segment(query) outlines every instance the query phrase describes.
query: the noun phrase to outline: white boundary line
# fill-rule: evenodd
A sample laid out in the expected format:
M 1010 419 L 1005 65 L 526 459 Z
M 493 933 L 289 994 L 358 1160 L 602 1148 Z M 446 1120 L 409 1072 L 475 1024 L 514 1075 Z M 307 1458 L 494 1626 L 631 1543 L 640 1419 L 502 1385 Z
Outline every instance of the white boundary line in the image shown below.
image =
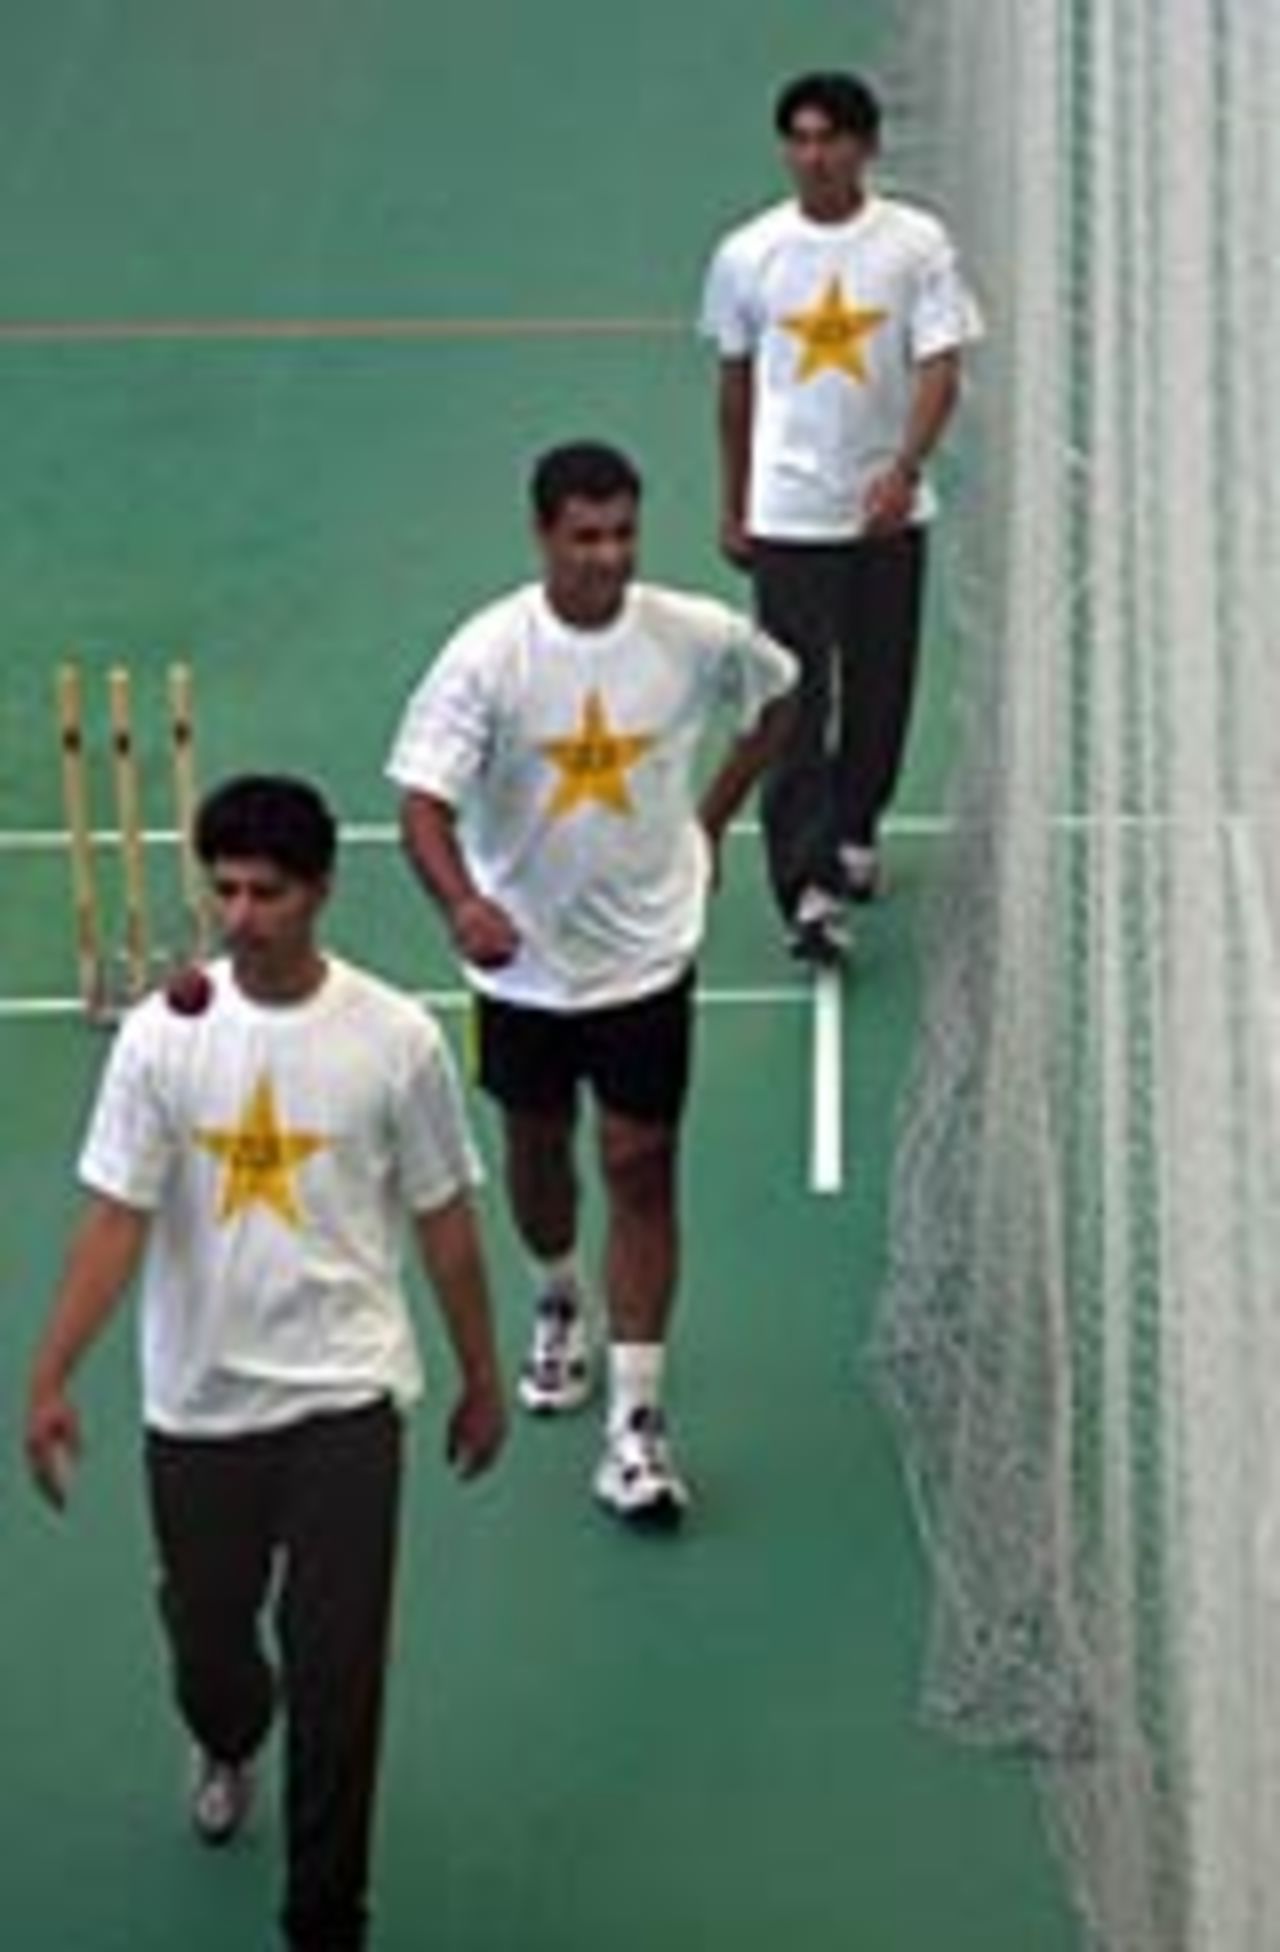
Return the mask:
M 0 829 L 0 853 L 34 853 L 65 848 L 69 839 L 65 828 L 30 828 L 26 829 Z M 394 822 L 353 821 L 341 825 L 340 838 L 342 845 L 358 847 L 398 844 L 401 832 Z M 905 815 L 890 819 L 884 828 L 887 835 L 932 837 L 950 832 L 955 824 L 947 817 L 931 815 Z M 173 827 L 148 828 L 142 837 L 149 845 L 176 845 L 181 837 Z M 734 822 L 728 831 L 731 838 L 759 835 L 761 825 L 757 819 L 749 818 Z M 118 831 L 110 827 L 94 829 L 91 838 L 95 845 L 108 846 L 118 841 Z
M 1187 824 L 1204 825 L 1178 816 L 1123 814 L 1063 814 L 1049 817 L 1048 826 L 1059 832 L 1130 831 L 1145 828 L 1165 832 Z M 961 824 L 954 816 L 925 813 L 890 816 L 881 829 L 886 838 L 938 838 L 956 831 Z M 41 852 L 66 847 L 68 837 L 65 828 L 0 829 L 0 853 Z M 353 820 L 342 824 L 339 835 L 344 845 L 358 847 L 397 844 L 401 833 L 395 822 Z M 147 829 L 143 840 L 152 845 L 175 845 L 179 839 L 177 831 L 169 826 Z M 753 817 L 735 821 L 729 830 L 731 838 L 760 834 L 760 822 Z M 107 827 L 94 830 L 93 843 L 107 846 L 118 840 L 117 830 Z M 1234 816 L 1222 816 L 1227 827 L 1237 824 Z
M 840 1192 L 844 1186 L 843 1155 L 843 981 L 840 969 L 816 970 L 813 982 L 813 1017 L 809 1185 L 812 1192 L 821 1196 Z
M 215 317 L 58 320 L 0 319 L 0 346 L 132 345 L 186 343 L 212 344 L 469 342 L 590 338 L 666 338 L 691 336 L 688 320 L 666 315 L 603 316 L 402 316 L 372 317 Z

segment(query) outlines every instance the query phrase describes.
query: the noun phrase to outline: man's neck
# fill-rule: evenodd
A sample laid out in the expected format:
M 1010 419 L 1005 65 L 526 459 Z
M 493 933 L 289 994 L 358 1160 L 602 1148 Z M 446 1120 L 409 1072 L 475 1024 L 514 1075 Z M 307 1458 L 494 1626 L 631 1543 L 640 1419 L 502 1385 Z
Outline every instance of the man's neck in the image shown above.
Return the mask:
M 557 620 L 573 629 L 586 632 L 607 630 L 619 619 L 625 606 L 625 593 L 607 609 L 580 603 L 549 585 L 544 584 L 543 593 L 547 605 Z
M 849 221 L 865 208 L 869 194 L 864 186 L 857 186 L 812 200 L 799 199 L 801 212 L 810 221 L 817 224 L 838 225 Z
M 233 962 L 233 972 L 238 990 L 252 1002 L 272 1007 L 286 1007 L 308 1002 L 323 985 L 328 973 L 328 962 L 319 950 L 311 950 L 301 957 L 277 967 L 249 962 Z

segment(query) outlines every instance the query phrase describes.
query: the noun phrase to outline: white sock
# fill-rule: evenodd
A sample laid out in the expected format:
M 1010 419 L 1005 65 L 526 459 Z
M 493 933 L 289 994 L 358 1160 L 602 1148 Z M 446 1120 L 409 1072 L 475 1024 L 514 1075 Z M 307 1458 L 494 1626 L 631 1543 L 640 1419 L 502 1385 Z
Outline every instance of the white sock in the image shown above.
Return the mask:
M 636 1409 L 659 1409 L 666 1351 L 662 1343 L 612 1342 L 609 1349 L 609 1396 L 608 1427 L 611 1433 L 627 1425 Z
M 573 1302 L 581 1309 L 584 1302 L 584 1290 L 577 1248 L 573 1247 L 563 1254 L 545 1259 L 529 1257 L 537 1294 L 541 1296 L 554 1295 Z

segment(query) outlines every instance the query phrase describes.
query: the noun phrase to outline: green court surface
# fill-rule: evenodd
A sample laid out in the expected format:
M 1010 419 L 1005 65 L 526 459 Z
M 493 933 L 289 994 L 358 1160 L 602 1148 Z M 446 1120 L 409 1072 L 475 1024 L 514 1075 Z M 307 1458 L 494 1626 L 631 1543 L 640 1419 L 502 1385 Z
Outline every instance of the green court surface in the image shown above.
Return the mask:
M 888 57 L 884 25 L 833 0 L 592 10 L 577 0 L 482 0 L 453 11 L 413 3 L 72 0 L 10 8 L 0 29 L 0 226 L 7 262 L 0 325 L 0 789 L 2 1146 L 0 1560 L 0 1938 L 20 1952 L 207 1952 L 268 1944 L 279 1835 L 270 1795 L 246 1847 L 203 1855 L 183 1828 L 181 1744 L 167 1702 L 140 1502 L 130 1330 L 122 1321 L 81 1381 L 90 1442 L 70 1516 L 59 1524 L 27 1492 L 19 1459 L 23 1370 L 74 1205 L 70 1162 L 104 1041 L 64 1009 L 75 984 L 51 706 L 53 668 L 74 649 L 93 683 L 118 658 L 135 670 L 151 826 L 171 825 L 158 687 L 173 655 L 195 667 L 202 775 L 261 765 L 313 772 L 371 837 L 349 845 L 332 923 L 336 943 L 455 1011 L 456 973 L 389 840 L 382 758 L 407 687 L 458 615 L 531 572 L 520 494 L 529 458 L 551 440 L 594 432 L 632 446 L 647 472 L 646 569 L 660 580 L 733 592 L 713 553 L 710 371 L 688 328 L 705 251 L 725 222 L 775 190 L 768 101 L 790 70 Z M 459 1490 L 437 1464 L 448 1369 L 428 1310 L 422 1312 L 438 1387 L 416 1425 L 375 1887 L 378 1952 L 764 1952 L 1065 1952 L 1074 1940 L 1026 1776 L 1016 1762 L 951 1749 L 915 1721 L 927 1591 L 892 1448 L 858 1361 L 880 1279 L 895 1100 L 909 1055 L 917 990 L 915 916 L 935 862 L 952 678 L 939 622 L 891 859 L 893 898 L 871 916 L 839 1013 L 840 1061 L 815 1068 L 815 995 L 787 965 L 766 905 L 754 834 L 735 837 L 704 967 L 697 1084 L 686 1152 L 687 1261 L 672 1384 L 672 1417 L 700 1503 L 679 1540 L 621 1537 L 590 1505 L 597 1418 L 517 1428 L 500 1472 Z M 528 1295 L 496 1189 L 485 1200 L 508 1356 L 519 1355 Z M 836 1190 L 812 1189 L 815 1111 L 834 1105 L 842 1141 Z M 171 859 L 153 851 L 161 935 Z

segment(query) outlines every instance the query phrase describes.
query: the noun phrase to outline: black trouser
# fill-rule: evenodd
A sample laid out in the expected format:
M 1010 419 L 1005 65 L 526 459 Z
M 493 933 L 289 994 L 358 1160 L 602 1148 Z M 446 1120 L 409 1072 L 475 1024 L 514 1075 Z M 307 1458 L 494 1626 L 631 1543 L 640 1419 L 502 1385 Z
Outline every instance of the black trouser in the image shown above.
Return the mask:
M 183 1717 L 199 1743 L 220 1761 L 244 1761 L 264 1739 L 273 1714 L 277 1684 L 259 1639 L 259 1618 L 275 1574 L 274 1613 L 287 1724 L 284 1806 L 287 1858 L 283 1927 L 293 1952 L 354 1952 L 365 1943 L 369 1854 L 389 1631 L 401 1465 L 401 1427 L 397 1412 L 385 1401 L 356 1410 L 312 1416 L 284 1429 L 223 1439 L 178 1438 L 147 1432 L 146 1459 L 152 1519 L 161 1562 L 160 1603 L 171 1646 L 175 1691 Z
M 774 895 L 784 915 L 790 915 L 802 890 L 810 885 L 836 892 L 841 885 L 837 850 L 843 842 L 870 846 L 897 782 L 907 735 L 917 664 L 925 565 L 925 531 L 916 525 L 890 534 L 843 543 L 754 542 L 753 571 L 757 613 L 764 629 L 800 657 L 801 673 L 789 734 L 765 776 L 761 798 L 767 862 Z

